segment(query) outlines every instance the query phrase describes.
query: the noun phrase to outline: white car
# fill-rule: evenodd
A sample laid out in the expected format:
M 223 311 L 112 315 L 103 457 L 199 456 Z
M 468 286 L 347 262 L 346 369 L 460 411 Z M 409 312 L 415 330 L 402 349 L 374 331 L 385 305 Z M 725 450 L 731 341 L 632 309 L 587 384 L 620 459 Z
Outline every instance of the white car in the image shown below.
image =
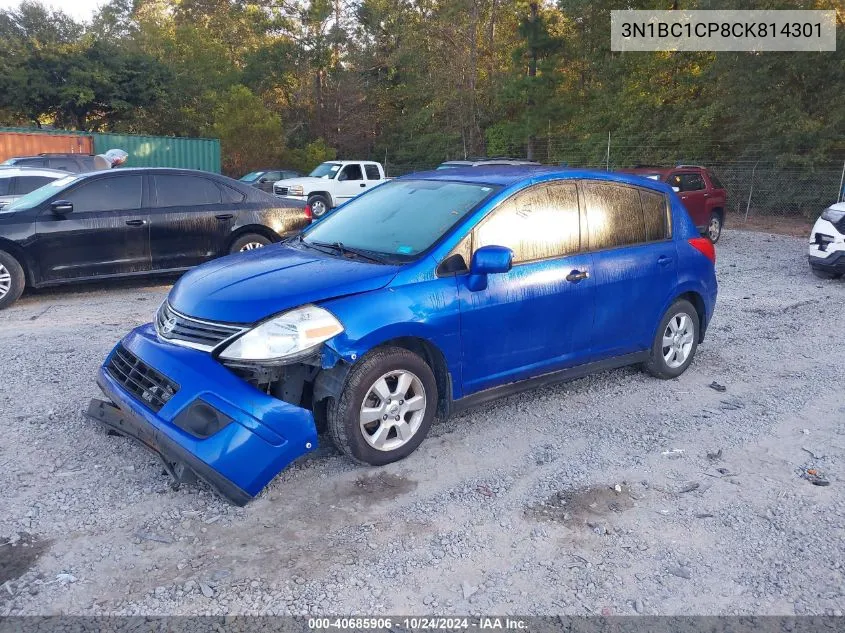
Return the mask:
M 813 227 L 810 239 L 808 256 L 811 269 L 816 276 L 828 279 L 839 278 L 845 271 L 845 202 L 840 202 L 832 205 L 824 211 Z
M 382 164 L 372 161 L 329 161 L 321 164 L 307 176 L 280 180 L 273 184 L 274 195 L 305 201 L 310 205 L 314 218 L 320 217 L 333 208 L 386 181 Z
M 0 166 L 0 211 L 22 196 L 31 192 L 51 182 L 69 175 L 69 172 L 51 169 L 42 168 L 7 166 Z

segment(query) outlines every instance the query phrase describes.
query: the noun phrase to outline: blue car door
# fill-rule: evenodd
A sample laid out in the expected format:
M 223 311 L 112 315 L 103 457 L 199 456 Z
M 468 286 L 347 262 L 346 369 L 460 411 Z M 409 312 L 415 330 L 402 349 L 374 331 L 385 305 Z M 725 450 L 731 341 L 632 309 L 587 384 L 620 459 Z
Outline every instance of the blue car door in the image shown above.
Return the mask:
M 580 185 L 586 221 L 586 236 L 587 246 L 592 255 L 592 275 L 594 283 L 596 307 L 593 340 L 593 352 L 596 358 L 606 358 L 646 350 L 651 346 L 655 330 L 677 284 L 677 253 L 672 239 L 668 201 L 663 194 L 624 184 L 584 180 Z
M 588 357 L 594 310 L 594 283 L 590 273 L 592 255 L 581 252 L 578 196 L 576 184 L 571 181 L 547 181 L 520 191 L 493 210 L 472 232 L 470 250 L 491 245 L 506 246 L 514 252 L 513 269 L 506 273 L 488 275 L 486 289 L 473 291 L 467 287 L 466 277 L 458 277 L 462 346 L 462 395 L 582 363 Z

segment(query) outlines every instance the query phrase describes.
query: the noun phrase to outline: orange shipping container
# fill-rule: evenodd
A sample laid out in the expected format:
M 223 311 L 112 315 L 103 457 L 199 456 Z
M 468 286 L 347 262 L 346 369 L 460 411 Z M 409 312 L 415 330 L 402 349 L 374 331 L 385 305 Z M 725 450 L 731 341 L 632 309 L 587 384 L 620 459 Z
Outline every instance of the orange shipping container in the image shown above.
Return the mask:
M 32 134 L 12 132 L 0 132 L 0 162 L 4 161 L 9 158 L 24 156 L 31 156 L 43 153 L 70 153 L 93 154 L 93 140 L 92 136 L 57 134 Z

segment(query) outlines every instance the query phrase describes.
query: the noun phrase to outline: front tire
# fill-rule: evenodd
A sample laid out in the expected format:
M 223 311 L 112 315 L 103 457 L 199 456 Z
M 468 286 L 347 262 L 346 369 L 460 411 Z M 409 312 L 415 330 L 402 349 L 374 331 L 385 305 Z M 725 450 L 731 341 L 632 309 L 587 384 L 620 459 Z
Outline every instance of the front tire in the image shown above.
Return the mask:
M 434 419 L 438 401 L 437 384 L 432 370 L 424 360 L 410 351 L 396 347 L 383 347 L 370 352 L 351 370 L 339 399 L 330 399 L 327 409 L 327 419 L 329 434 L 338 449 L 354 460 L 366 464 L 380 466 L 403 459 L 417 449 L 427 434 Z
M 233 242 L 229 252 L 231 254 L 253 250 L 269 245 L 272 242 L 268 238 L 262 235 L 254 233 L 243 235 Z
M 681 375 L 690 365 L 696 352 L 699 338 L 699 316 L 697 310 L 688 300 L 677 300 L 664 315 L 657 330 L 648 361 L 644 365 L 644 369 L 654 376 L 662 379 L 670 379 Z
M 25 274 L 19 262 L 11 255 L 4 251 L 0 251 L 0 310 L 9 306 L 17 300 L 21 295 L 25 286 Z
M 706 235 L 713 244 L 717 243 L 720 237 L 723 226 L 722 216 L 717 212 L 712 212 L 710 218 L 706 232 Z
M 325 215 L 331 208 L 331 203 L 324 195 L 315 195 L 308 198 L 308 203 L 311 207 L 312 213 L 315 218 L 319 218 Z

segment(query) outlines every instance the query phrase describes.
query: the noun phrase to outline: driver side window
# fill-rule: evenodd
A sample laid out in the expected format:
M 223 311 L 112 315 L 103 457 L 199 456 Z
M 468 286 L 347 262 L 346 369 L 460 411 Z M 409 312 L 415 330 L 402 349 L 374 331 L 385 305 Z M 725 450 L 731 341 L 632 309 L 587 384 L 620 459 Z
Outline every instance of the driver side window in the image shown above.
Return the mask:
M 363 176 L 361 166 L 357 164 L 350 164 L 345 167 L 339 177 L 339 181 L 356 181 L 363 180 Z
M 519 192 L 499 205 L 474 231 L 473 249 L 491 245 L 505 246 L 513 251 L 513 264 L 560 257 L 576 253 L 580 250 L 580 230 L 578 196 L 575 181 L 542 183 Z

